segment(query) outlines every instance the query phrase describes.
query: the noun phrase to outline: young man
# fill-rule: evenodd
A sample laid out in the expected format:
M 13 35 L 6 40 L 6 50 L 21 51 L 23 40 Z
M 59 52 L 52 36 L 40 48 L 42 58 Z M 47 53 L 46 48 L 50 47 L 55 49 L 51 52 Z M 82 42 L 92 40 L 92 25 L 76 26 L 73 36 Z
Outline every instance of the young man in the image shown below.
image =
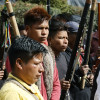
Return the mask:
M 57 67 L 58 69 L 59 77 L 61 85 L 61 89 L 62 89 L 66 90 L 70 88 L 70 86 L 69 81 L 66 81 L 64 80 L 67 70 L 68 63 L 65 56 L 67 54 L 63 51 L 65 51 L 68 45 L 68 36 L 67 29 L 68 27 L 65 23 L 58 21 L 57 20 L 52 18 L 49 30 L 48 42 L 50 47 L 51 47 L 54 52 L 56 60 Z
M 47 11 L 40 7 L 36 7 L 34 8 L 33 8 L 27 12 L 26 13 L 24 17 L 24 22 L 26 29 L 27 33 L 27 37 L 28 36 L 33 39 L 41 43 L 46 45 L 44 45 L 45 47 L 48 51 L 48 52 L 45 57 L 44 55 L 43 61 L 44 73 L 43 72 L 41 78 L 37 83 L 37 84 L 41 92 L 41 93 L 44 98 L 44 100 L 59 100 L 60 96 L 60 84 L 58 76 L 58 72 L 55 64 L 55 60 L 54 55 L 51 49 L 47 46 L 46 47 L 47 44 L 47 39 L 49 32 L 49 22 L 50 16 L 47 12 Z
M 44 70 L 43 65 L 42 67 L 43 58 L 43 54 L 47 52 L 47 50 L 39 43 L 35 41 L 28 37 L 24 36 L 15 39 L 10 48 L 8 52 L 10 62 L 12 70 L 12 71 L 9 75 L 7 80 L 5 82 L 3 86 L 0 91 L 0 100 L 43 100 L 43 98 L 40 93 L 36 85 L 34 84 L 36 83 L 38 79 L 41 75 Z
M 68 51 L 69 50 L 68 43 L 71 49 L 73 48 L 76 37 L 76 36 L 78 29 L 79 24 L 75 22 L 67 22 L 67 25 L 55 18 L 51 20 L 50 28 L 49 28 L 50 30 L 48 40 L 49 40 L 49 44 L 53 50 L 55 54 L 56 58 L 56 62 L 59 74 L 59 78 L 61 83 L 61 89 L 63 90 L 67 90 L 69 89 L 71 95 L 67 97 L 66 100 L 68 100 L 67 98 L 70 98 L 70 100 L 89 100 L 87 91 L 87 88 L 85 88 L 85 91 L 80 89 L 79 84 L 79 80 L 78 82 L 79 78 L 84 74 L 82 73 L 87 73 L 89 68 L 87 67 L 89 66 L 85 65 L 84 66 L 83 68 L 79 68 L 78 64 L 76 70 L 72 83 L 70 88 L 70 86 L 69 81 L 65 81 L 64 78 L 65 78 L 68 67 L 69 62 L 71 54 L 71 51 L 70 53 L 68 52 L 62 52 L 66 50 L 66 47 Z M 68 35 L 68 31 L 70 32 Z M 82 69 L 83 71 L 79 70 Z M 72 32 L 74 33 L 71 33 Z M 85 67 L 87 68 L 84 68 Z M 80 95 L 82 96 L 79 96 Z

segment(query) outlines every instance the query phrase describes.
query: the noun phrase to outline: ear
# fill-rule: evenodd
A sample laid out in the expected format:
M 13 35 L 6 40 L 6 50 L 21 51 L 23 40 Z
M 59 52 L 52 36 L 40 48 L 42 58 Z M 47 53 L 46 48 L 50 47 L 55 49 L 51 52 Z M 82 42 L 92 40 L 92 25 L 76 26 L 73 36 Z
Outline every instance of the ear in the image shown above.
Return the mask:
M 30 26 L 26 25 L 25 28 L 26 32 L 29 32 L 30 28 Z
M 23 62 L 19 57 L 16 61 L 16 67 L 21 70 L 23 69 Z

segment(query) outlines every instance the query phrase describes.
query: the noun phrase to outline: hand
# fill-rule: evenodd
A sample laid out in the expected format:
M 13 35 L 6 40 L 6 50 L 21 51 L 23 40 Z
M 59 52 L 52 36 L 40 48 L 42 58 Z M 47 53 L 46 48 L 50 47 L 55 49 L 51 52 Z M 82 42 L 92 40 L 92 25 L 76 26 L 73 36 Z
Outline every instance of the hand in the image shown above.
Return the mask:
M 70 87 L 70 82 L 69 81 L 65 81 L 65 79 L 62 79 L 61 81 L 60 79 L 61 89 L 66 90 L 68 90 Z
M 93 74 L 89 74 L 87 77 L 89 81 L 89 82 L 92 86 L 93 84 L 94 75 Z
M 94 65 L 93 65 L 92 69 L 92 73 L 95 74 L 98 66 Z
M 80 67 L 80 69 L 84 76 L 85 75 L 88 73 L 89 69 L 88 65 L 84 65 Z
M 0 79 L 1 81 L 4 75 L 4 71 L 0 70 Z

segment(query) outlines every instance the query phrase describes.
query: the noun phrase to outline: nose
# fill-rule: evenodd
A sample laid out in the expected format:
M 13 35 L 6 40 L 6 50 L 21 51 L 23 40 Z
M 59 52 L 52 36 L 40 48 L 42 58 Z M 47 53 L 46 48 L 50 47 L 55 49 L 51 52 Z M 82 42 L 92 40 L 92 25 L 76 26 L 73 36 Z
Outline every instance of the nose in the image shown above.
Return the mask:
M 44 72 L 44 68 L 42 63 L 40 63 L 39 68 L 39 72 L 41 72 L 39 73 Z
M 45 28 L 43 28 L 42 33 L 42 35 L 46 35 L 47 31 Z
M 68 44 L 68 40 L 66 39 L 64 39 L 64 43 L 67 44 Z

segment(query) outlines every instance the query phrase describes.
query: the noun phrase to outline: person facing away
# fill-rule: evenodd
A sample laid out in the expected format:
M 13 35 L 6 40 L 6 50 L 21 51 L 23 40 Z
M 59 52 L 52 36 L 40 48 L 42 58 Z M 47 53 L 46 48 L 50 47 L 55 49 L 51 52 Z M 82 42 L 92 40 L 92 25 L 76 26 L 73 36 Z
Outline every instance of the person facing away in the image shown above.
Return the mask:
M 29 11 L 25 13 L 24 18 L 24 23 L 26 28 L 27 34 L 27 36 L 41 43 L 48 51 L 48 53 L 43 58 L 43 62 L 44 72 L 41 77 L 37 83 L 38 86 L 40 90 L 42 95 L 44 98 L 44 100 L 59 100 L 60 96 L 60 83 L 58 75 L 58 71 L 55 63 L 55 57 L 53 52 L 51 48 L 45 45 L 47 45 L 47 39 L 49 32 L 49 24 L 50 16 L 44 8 L 38 7 L 36 7 L 29 10 Z
M 43 66 L 42 65 L 43 59 L 43 55 L 45 55 L 47 51 L 41 44 L 30 38 L 26 36 L 20 36 L 22 37 L 17 37 L 13 42 L 11 46 L 8 51 L 9 59 L 12 71 L 9 75 L 7 79 L 2 87 L 0 91 L 0 100 L 44 100 L 38 89 L 38 88 L 35 84 L 41 75 L 44 70 Z
M 70 84 L 69 81 L 65 81 L 64 79 L 66 74 L 68 63 L 65 56 L 67 54 L 63 51 L 65 51 L 68 45 L 68 40 L 67 25 L 65 23 L 61 22 L 58 20 L 54 18 L 52 18 L 50 25 L 49 32 L 48 41 L 49 47 L 50 45 L 53 50 L 55 55 L 57 67 L 58 69 L 59 77 L 61 85 L 61 89 L 64 90 L 68 90 L 70 88 Z

